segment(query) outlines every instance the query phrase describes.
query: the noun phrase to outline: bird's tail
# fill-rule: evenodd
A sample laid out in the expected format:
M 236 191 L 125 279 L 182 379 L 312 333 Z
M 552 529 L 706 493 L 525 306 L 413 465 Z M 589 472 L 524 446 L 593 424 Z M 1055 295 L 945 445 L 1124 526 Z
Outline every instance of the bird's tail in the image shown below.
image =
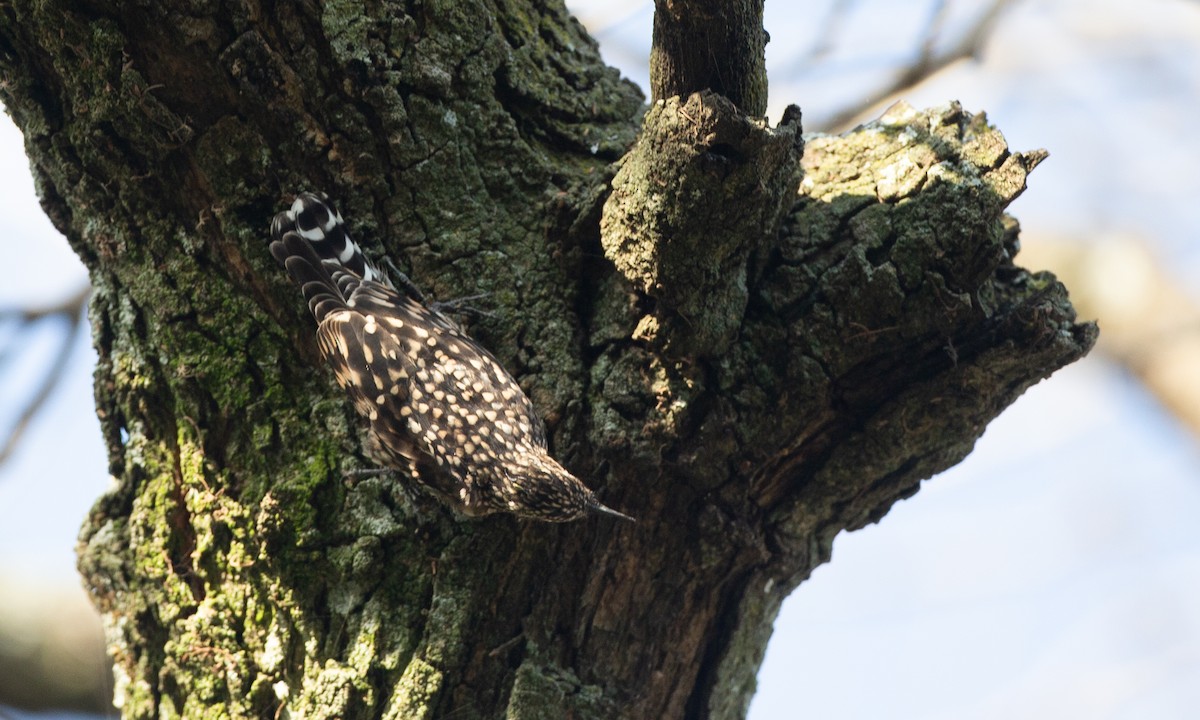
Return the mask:
M 274 240 L 281 240 L 288 232 L 294 232 L 311 246 L 315 254 L 323 261 L 342 268 L 364 280 L 378 282 L 394 289 L 391 282 L 364 254 L 348 233 L 343 219 L 331 200 L 324 193 L 300 193 L 289 210 L 278 214 L 273 218 L 271 232 Z
M 374 281 L 394 290 L 391 281 L 370 262 L 349 235 L 342 217 L 328 197 L 323 194 L 300 193 L 289 210 L 276 214 L 272 222 L 270 252 L 300 286 L 314 316 L 319 323 L 329 313 L 347 305 L 351 292 L 364 281 Z

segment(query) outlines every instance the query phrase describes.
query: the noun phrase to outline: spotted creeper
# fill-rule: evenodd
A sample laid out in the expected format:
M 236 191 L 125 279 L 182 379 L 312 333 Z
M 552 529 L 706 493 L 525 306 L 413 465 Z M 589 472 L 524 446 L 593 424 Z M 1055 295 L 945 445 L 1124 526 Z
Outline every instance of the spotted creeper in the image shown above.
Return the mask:
M 270 252 L 299 285 L 318 326 L 319 350 L 361 415 L 369 420 L 368 454 L 388 468 L 404 470 L 449 505 L 472 517 L 501 511 L 542 521 L 565 522 L 594 512 L 632 519 L 603 505 L 588 488 L 548 454 L 544 427 L 522 389 L 496 359 L 408 284 L 401 292 L 365 255 L 348 234 L 343 219 L 328 197 L 321 194 L 301 193 L 289 209 L 272 219 Z

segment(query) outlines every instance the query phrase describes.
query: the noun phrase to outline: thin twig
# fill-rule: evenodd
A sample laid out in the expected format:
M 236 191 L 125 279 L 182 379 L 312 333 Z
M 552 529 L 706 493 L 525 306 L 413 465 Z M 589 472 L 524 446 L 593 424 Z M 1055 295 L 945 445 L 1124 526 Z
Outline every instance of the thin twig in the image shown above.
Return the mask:
M 825 132 L 843 129 L 867 111 L 895 94 L 915 86 L 951 64 L 965 58 L 978 58 L 995 25 L 1012 0 L 995 0 L 988 10 L 981 15 L 972 28 L 961 37 L 958 43 L 939 56 L 935 54 L 934 47 L 944 19 L 945 7 L 943 2 L 937 3 L 927 25 L 920 52 L 915 61 L 905 68 L 888 84 L 872 93 L 867 94 L 854 104 L 843 109 L 814 129 Z
M 0 309 L 0 322 L 14 320 L 18 323 L 13 332 L 18 338 L 38 323 L 63 319 L 67 324 L 67 330 L 48 369 L 37 385 L 35 391 L 25 403 L 0 447 L 0 466 L 10 458 L 27 428 L 43 407 L 62 378 L 76 340 L 83 325 L 84 310 L 91 291 L 90 285 L 85 285 L 59 303 L 39 308 L 22 308 Z M 21 343 L 15 342 L 10 347 L 19 348 Z

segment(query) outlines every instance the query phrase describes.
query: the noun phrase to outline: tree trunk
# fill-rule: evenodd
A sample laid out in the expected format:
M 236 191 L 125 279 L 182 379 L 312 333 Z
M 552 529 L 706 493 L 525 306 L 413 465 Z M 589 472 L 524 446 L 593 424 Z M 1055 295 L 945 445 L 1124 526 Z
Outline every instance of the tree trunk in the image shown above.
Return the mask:
M 987 423 L 1031 384 L 1086 353 L 1097 330 L 1076 322 L 1062 285 L 1016 267 L 1017 225 L 1002 213 L 1042 155 L 1009 153 L 999 132 L 953 105 L 921 113 L 904 107 L 843 137 L 810 137 L 800 176 L 799 113 L 771 129 L 712 92 L 662 100 L 645 112 L 638 91 L 601 63 L 594 43 L 558 2 L 89 3 L 19 0 L 0 6 L 0 92 L 25 138 L 44 208 L 92 272 L 97 402 L 117 486 L 98 501 L 80 536 L 80 570 L 107 623 L 119 705 L 126 717 L 658 718 L 743 716 L 780 601 L 828 557 L 835 535 L 878 520 L 924 479 L 964 458 Z M 394 476 L 344 483 L 345 471 L 369 466 L 360 446 L 362 424 L 317 357 L 313 325 L 298 293 L 267 252 L 267 224 L 297 190 L 328 191 L 370 254 L 391 256 L 428 294 L 444 299 L 486 291 L 486 314 L 468 329 L 519 379 L 548 425 L 553 455 L 636 524 L 600 517 L 559 526 L 498 516 L 464 520 Z

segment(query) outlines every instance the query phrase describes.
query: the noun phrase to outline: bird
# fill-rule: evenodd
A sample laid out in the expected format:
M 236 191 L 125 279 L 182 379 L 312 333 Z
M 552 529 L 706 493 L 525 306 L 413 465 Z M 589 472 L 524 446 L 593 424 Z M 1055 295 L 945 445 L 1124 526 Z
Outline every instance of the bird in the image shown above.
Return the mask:
M 548 454 L 545 428 L 523 390 L 492 354 L 473 339 L 397 271 L 399 287 L 368 258 L 347 232 L 346 224 L 333 202 L 323 193 L 299 192 L 290 208 L 273 217 L 269 252 L 297 283 L 316 322 L 319 351 L 358 412 L 368 423 L 366 454 L 388 470 L 400 470 L 466 517 L 505 513 L 539 521 L 567 522 L 593 515 L 606 515 L 633 521 L 631 517 L 604 505 L 588 487 Z

